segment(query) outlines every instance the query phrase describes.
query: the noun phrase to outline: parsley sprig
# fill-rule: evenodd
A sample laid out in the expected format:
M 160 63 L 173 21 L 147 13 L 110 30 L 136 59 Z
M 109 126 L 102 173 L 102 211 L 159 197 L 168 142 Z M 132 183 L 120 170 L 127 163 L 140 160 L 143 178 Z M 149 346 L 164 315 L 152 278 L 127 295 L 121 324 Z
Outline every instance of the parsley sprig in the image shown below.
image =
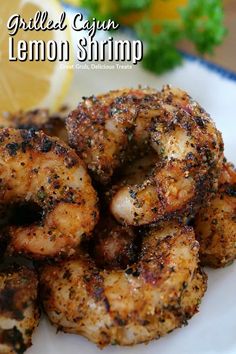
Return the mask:
M 213 53 L 214 47 L 222 43 L 222 41 L 227 31 L 224 25 L 224 14 L 222 2 L 221 0 L 190 0 L 187 7 L 179 10 L 183 26 L 183 31 L 187 39 L 191 40 L 195 45 L 197 50 L 202 54 L 209 53 L 209 54 Z
M 179 21 L 168 21 L 162 23 L 162 30 L 157 35 L 154 29 L 155 25 L 157 25 L 157 21 L 153 22 L 148 19 L 144 19 L 138 23 L 135 27 L 138 34 L 138 37 L 144 41 L 146 45 L 146 49 L 144 57 L 142 63 L 145 68 L 158 74 L 160 74 L 177 66 L 181 64 L 182 60 L 181 54 L 176 48 L 177 44 L 183 37 L 183 33 L 179 29 Z M 160 24 L 159 20 L 158 22 L 159 26 Z
M 182 56 L 177 48 L 180 41 L 186 39 L 193 43 L 196 49 L 201 55 L 208 54 L 212 54 L 216 46 L 221 44 L 227 32 L 224 23 L 224 12 L 222 0 L 189 0 L 186 6 L 179 8 L 179 16 L 178 20 L 173 20 L 155 21 L 148 18 L 144 18 L 136 23 L 134 27 L 138 37 L 144 41 L 146 49 L 142 63 L 145 68 L 158 74 L 160 74 L 181 64 L 182 60 Z M 116 0 L 113 13 L 104 11 L 101 6 L 101 0 L 83 0 L 82 5 L 90 11 L 90 16 L 102 20 L 110 18 L 119 21 L 120 15 L 134 11 L 142 11 L 148 8 L 152 1 L 150 0 Z M 156 25 L 162 29 L 158 32 L 155 30 Z

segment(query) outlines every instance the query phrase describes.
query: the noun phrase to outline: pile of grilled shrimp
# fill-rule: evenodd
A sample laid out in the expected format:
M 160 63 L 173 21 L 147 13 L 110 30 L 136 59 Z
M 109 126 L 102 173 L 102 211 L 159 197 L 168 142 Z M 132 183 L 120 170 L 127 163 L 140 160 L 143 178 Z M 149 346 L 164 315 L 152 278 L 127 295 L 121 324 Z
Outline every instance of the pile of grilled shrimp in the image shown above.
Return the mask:
M 236 170 L 224 157 L 224 147 L 221 134 L 206 111 L 185 92 L 166 85 L 161 91 L 148 88 L 126 89 L 112 91 L 102 95 L 83 98 L 75 110 L 51 115 L 46 109 L 4 115 L 0 122 L 0 197 L 1 228 L 0 233 L 1 266 L 0 275 L 0 352 L 22 354 L 31 344 L 32 335 L 39 322 L 40 306 L 52 324 L 62 331 L 82 335 L 101 347 L 111 344 L 132 345 L 156 339 L 185 324 L 196 313 L 207 286 L 207 277 L 200 266 L 223 267 L 233 261 L 236 256 Z

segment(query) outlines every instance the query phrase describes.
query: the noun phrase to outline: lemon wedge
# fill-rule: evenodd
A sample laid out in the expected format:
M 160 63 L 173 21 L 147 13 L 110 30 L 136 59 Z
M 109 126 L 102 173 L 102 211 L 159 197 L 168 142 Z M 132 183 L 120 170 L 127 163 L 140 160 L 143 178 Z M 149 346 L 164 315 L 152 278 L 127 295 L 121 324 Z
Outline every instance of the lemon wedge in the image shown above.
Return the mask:
M 66 95 L 72 79 L 72 70 L 67 69 L 70 65 L 62 67 L 61 62 L 57 60 L 53 61 L 28 61 L 9 61 L 9 33 L 7 27 L 7 23 L 10 17 L 15 14 L 19 14 L 28 23 L 29 19 L 34 17 L 37 11 L 48 11 L 50 20 L 58 23 L 63 10 L 57 0 L 42 1 L 42 0 L 10 0 L 5 1 L 0 1 L 0 115 L 4 112 L 14 112 L 20 110 L 25 110 L 37 107 L 48 107 L 54 110 L 58 108 L 62 103 Z M 70 38 L 69 25 L 65 31 L 58 30 L 44 31 L 24 31 L 20 29 L 17 34 L 13 36 L 16 51 L 18 40 L 23 40 L 28 42 L 41 40 L 47 43 L 50 41 L 55 41 L 59 43 L 66 40 L 70 44 Z

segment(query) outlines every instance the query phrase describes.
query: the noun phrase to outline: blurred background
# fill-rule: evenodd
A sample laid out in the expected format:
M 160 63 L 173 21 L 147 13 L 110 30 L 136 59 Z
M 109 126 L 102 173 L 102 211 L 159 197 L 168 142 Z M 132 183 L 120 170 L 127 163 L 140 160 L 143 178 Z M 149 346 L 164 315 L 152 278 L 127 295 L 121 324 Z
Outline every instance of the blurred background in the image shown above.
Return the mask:
M 64 103 L 66 98 L 70 97 L 73 104 L 76 100 L 78 83 L 83 82 L 82 86 L 78 90 L 81 94 L 90 94 L 92 85 L 94 91 L 99 92 L 105 87 L 110 88 L 122 86 L 134 86 L 140 83 L 160 87 L 163 81 L 186 88 L 194 95 L 198 95 L 201 91 L 196 83 L 206 88 L 208 84 L 213 86 L 213 78 L 209 78 L 210 73 L 206 73 L 207 64 L 203 73 L 201 68 L 195 69 L 185 58 L 184 53 L 196 55 L 220 66 L 216 71 L 223 73 L 222 67 L 230 71 L 224 72 L 226 77 L 236 78 L 236 0 L 23 0 L 14 0 L 8 1 L 0 0 L 0 117 L 6 112 L 11 112 L 39 107 L 48 107 L 55 111 Z M 20 29 L 14 37 L 14 52 L 17 52 L 18 41 L 24 40 L 28 43 L 38 39 L 47 43 L 52 40 L 58 43 L 65 41 L 75 49 L 70 61 L 63 64 L 59 60 L 51 61 L 18 61 L 9 61 L 9 35 L 6 24 L 12 14 L 18 13 L 27 21 L 34 17 L 37 11 L 47 11 L 54 22 L 58 21 L 63 10 L 67 12 L 68 19 L 76 13 L 83 11 L 86 18 L 91 19 L 103 20 L 112 19 L 122 25 L 117 34 L 120 39 L 130 39 L 135 37 L 144 41 L 144 58 L 138 65 L 134 65 L 131 70 L 112 72 L 113 80 L 109 70 L 84 71 L 77 67 L 76 52 L 76 44 L 79 36 L 86 36 L 87 33 L 72 31 L 70 26 L 64 31 L 24 31 Z M 101 88 L 101 75 L 104 84 Z
M 224 0 L 223 3 L 225 17 L 224 21 L 227 31 L 227 33 L 221 45 L 215 48 L 215 51 L 213 55 L 207 55 L 204 57 L 215 63 L 235 72 L 236 72 L 236 0 Z M 196 49 L 195 51 L 193 47 L 190 42 L 185 42 L 180 45 L 180 49 L 181 48 L 193 54 L 196 54 Z
M 88 16 L 95 17 L 101 19 L 113 18 L 122 24 L 134 28 L 138 37 L 144 39 L 148 48 L 144 62 L 144 66 L 148 69 L 159 74 L 168 70 L 180 64 L 181 60 L 175 52 L 176 48 L 180 49 L 192 54 L 196 54 L 228 69 L 236 72 L 236 0 L 121 0 L 65 0 L 64 3 L 77 7 L 81 7 L 88 10 Z M 158 59 L 161 54 L 162 59 Z

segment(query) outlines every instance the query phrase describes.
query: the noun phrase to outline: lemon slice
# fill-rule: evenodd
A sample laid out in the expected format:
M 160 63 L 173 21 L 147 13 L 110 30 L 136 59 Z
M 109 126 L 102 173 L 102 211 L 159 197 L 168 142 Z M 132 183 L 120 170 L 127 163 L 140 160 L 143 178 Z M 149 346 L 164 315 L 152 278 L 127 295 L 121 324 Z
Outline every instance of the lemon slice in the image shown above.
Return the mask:
M 14 112 L 20 110 L 25 110 L 37 107 L 48 107 L 55 110 L 63 101 L 67 93 L 72 77 L 72 70 L 62 68 L 62 62 L 57 60 L 53 61 L 9 61 L 9 35 L 7 27 L 7 23 L 10 17 L 14 14 L 19 14 L 24 18 L 26 22 L 35 15 L 36 11 L 48 11 L 50 21 L 58 22 L 63 11 L 57 0 L 51 0 L 47 1 L 41 0 L 1 0 L 0 3 L 0 116 L 4 111 Z M 31 41 L 36 40 L 43 40 L 46 44 L 49 41 L 58 41 L 56 42 L 67 41 L 70 43 L 70 38 L 69 25 L 65 31 L 58 30 L 46 31 L 24 31 L 20 29 L 17 34 L 13 36 L 15 53 L 17 50 L 17 44 L 19 40 Z

